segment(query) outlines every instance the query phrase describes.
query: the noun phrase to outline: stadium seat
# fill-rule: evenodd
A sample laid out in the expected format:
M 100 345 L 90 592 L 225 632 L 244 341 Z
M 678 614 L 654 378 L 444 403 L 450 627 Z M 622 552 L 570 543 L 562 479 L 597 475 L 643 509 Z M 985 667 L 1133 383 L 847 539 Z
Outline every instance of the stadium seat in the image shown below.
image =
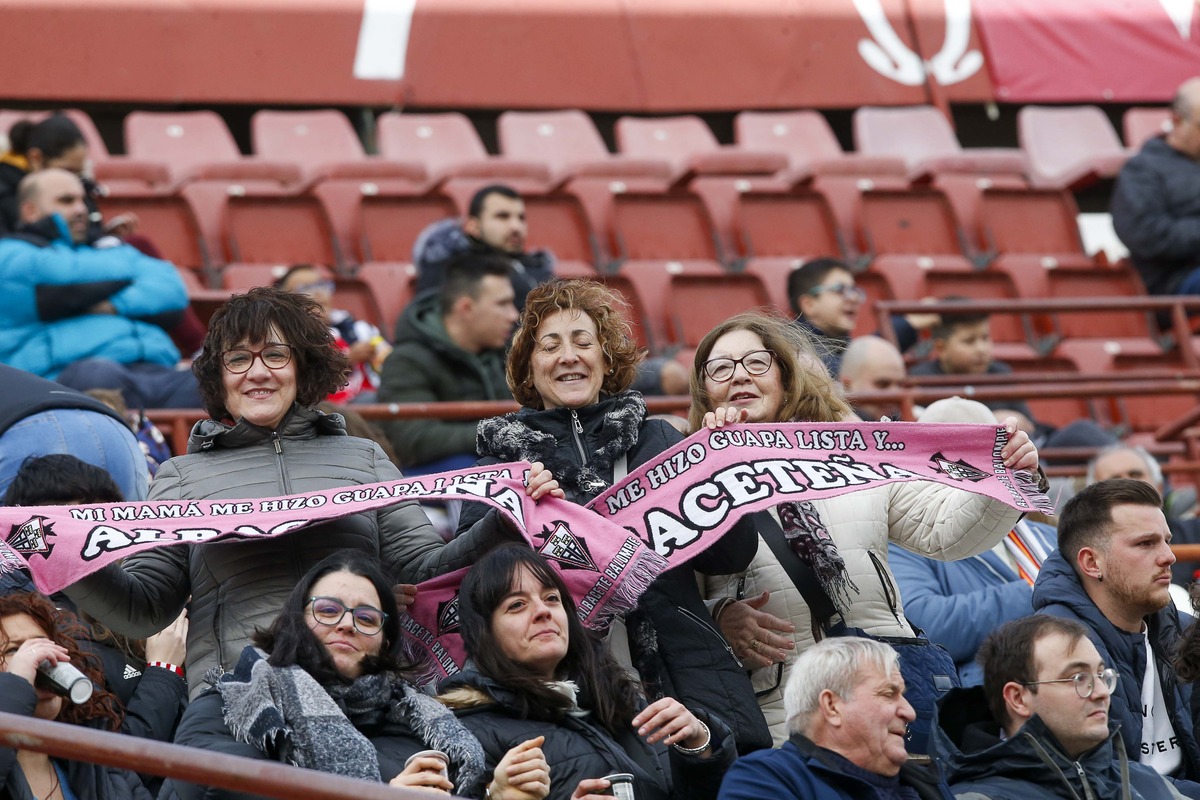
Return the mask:
M 191 193 L 163 193 L 147 190 L 136 192 L 132 190 L 122 193 L 111 193 L 98 199 L 98 207 L 106 220 L 130 213 L 138 218 L 138 232 L 148 237 L 167 260 L 179 267 L 192 271 L 201 272 L 208 266 L 221 259 L 220 253 L 214 253 L 212 247 L 219 242 L 215 228 L 207 237 L 202 229 L 198 209 L 191 201 Z
M 1024 106 L 1017 114 L 1019 140 L 1029 159 L 1031 184 L 1037 187 L 1080 189 L 1101 179 L 1114 178 L 1128 156 L 1107 116 L 1096 106 L 1055 107 Z
M 657 158 L 640 158 L 610 153 L 591 119 L 580 109 L 548 112 L 529 112 L 507 111 L 499 116 L 497 128 L 500 149 L 505 155 L 546 165 L 558 180 L 581 177 L 670 179 L 675 171 L 669 160 Z
M 666 160 L 674 166 L 677 182 L 696 175 L 731 176 L 773 175 L 787 168 L 789 159 L 780 152 L 764 153 L 744 150 L 734 146 L 721 146 L 703 120 L 694 116 L 646 119 L 629 117 L 618 118 L 615 129 L 619 151 L 627 155 L 641 158 Z
M 844 252 L 831 207 L 823 194 L 814 191 L 760 192 L 740 193 L 736 207 L 734 227 L 742 253 L 754 258 L 777 257 L 808 258 L 822 256 L 840 257 Z
M 871 189 L 860 194 L 860 251 L 873 257 L 876 271 L 885 271 L 889 268 L 902 269 L 954 269 L 969 270 L 973 268 L 964 251 L 965 239 L 953 209 L 945 195 L 935 189 L 914 189 L 902 191 L 882 189 Z
M 825 118 L 820 112 L 808 110 L 784 112 L 740 112 L 735 118 L 735 141 L 745 150 L 765 152 L 781 152 L 789 158 L 789 171 L 785 177 L 792 184 L 818 174 L 885 175 L 906 176 L 909 168 L 903 158 L 844 152 Z
M 541 159 L 502 157 L 489 155 L 469 119 L 458 112 L 435 114 L 407 114 L 387 111 L 378 118 L 376 136 L 380 154 L 384 159 L 424 164 L 432 180 L 437 181 L 452 177 L 479 177 L 499 180 L 525 178 L 545 182 L 551 180 L 551 173 Z
M 428 172 L 423 164 L 415 161 L 386 160 L 365 155 L 360 141 L 349 121 L 341 112 L 334 110 L 302 111 L 282 111 L 260 110 L 251 117 L 251 134 L 254 153 L 275 160 L 296 163 L 309 178 L 396 179 L 422 184 L 428 181 Z
M 211 111 L 177 112 L 131 112 L 124 120 L 125 144 L 130 156 L 137 159 L 165 163 L 174 182 L 201 179 L 227 180 L 240 182 L 263 181 L 276 185 L 291 185 L 300 183 L 302 176 L 299 166 L 293 163 L 268 161 L 254 157 L 243 157 L 225 123 L 219 115 Z
M 287 273 L 291 264 L 260 264 L 228 263 L 221 270 L 221 281 L 224 288 L 236 291 L 244 291 L 251 288 L 272 286 Z M 332 273 L 319 265 L 317 269 L 332 280 Z
M 602 250 L 582 203 L 574 194 L 557 191 L 544 193 L 525 192 L 522 196 L 524 200 L 529 233 L 527 243 L 528 250 L 549 249 L 559 260 L 573 260 L 599 264 L 603 262 Z
M 676 191 L 667 193 L 631 192 L 615 194 L 612 199 L 613 253 L 620 259 L 643 260 L 648 259 L 705 260 L 718 261 L 722 257 L 709 211 L 699 197 L 690 192 Z
M 310 263 L 344 266 L 348 260 L 343 258 L 342 244 L 335 240 L 333 223 L 325 206 L 318 197 L 310 193 L 297 194 L 284 191 L 272 194 L 264 190 L 251 194 L 230 193 L 226 200 L 224 233 L 226 238 L 226 263 L 283 265 Z
M 454 200 L 440 192 L 408 193 L 369 191 L 361 195 L 359 203 L 358 236 L 361 262 L 409 262 L 412 258 L 414 244 L 419 234 L 431 223 L 458 215 Z
M 332 303 L 334 308 L 345 310 L 356 319 L 368 322 L 380 330 L 384 337 L 390 340 L 394 333 L 386 328 L 387 321 L 376 298 L 373 286 L 357 276 L 338 275 L 334 279 L 334 291 Z
M 695 348 L 709 331 L 734 314 L 746 311 L 766 308 L 772 305 L 770 297 L 764 285 L 757 275 L 748 273 L 732 274 L 720 274 L 690 273 L 685 271 L 671 276 L 668 299 L 669 319 L 673 341 L 685 348 Z
M 855 283 L 866 295 L 865 301 L 861 304 L 852 336 L 857 336 L 875 333 L 879 328 L 879 321 L 874 309 L 877 302 L 897 299 L 899 295 L 896 289 L 892 284 L 892 276 L 873 270 L 869 270 L 855 274 Z
M 379 328 L 389 340 L 394 340 L 397 321 L 414 294 L 417 272 L 411 263 L 368 262 L 362 264 L 355 274 L 356 278 L 369 287 L 380 316 Z
M 632 287 L 638 299 L 644 321 L 646 338 L 653 352 L 661 353 L 683 344 L 679 339 L 680 331 L 676 326 L 675 314 L 683 311 L 675 306 L 672 299 L 673 284 L 678 280 L 685 283 L 701 278 L 715 279 L 727 276 L 725 270 L 716 261 L 688 260 L 644 259 L 623 262 L 618 275 Z M 728 307 L 723 318 L 736 312 Z M 601 276 L 601 280 L 607 281 L 607 276 Z M 708 301 L 706 308 L 712 304 Z
M 1156 136 L 1164 134 L 1170 131 L 1172 127 L 1172 112 L 1170 108 L 1148 107 L 1136 107 L 1126 110 L 1123 116 L 1123 127 L 1125 146 L 1131 155 L 1139 151 L 1146 141 Z
M 1055 269 L 1089 270 L 1096 266 L 1094 260 L 1085 254 L 1077 222 L 1078 209 L 1071 194 L 1065 190 L 1001 188 L 995 187 L 981 191 L 979 202 L 979 236 L 991 269 L 1005 272 L 1014 279 L 1021 297 L 1033 298 L 1046 297 L 1048 292 L 1047 273 Z
M 941 111 L 931 106 L 895 107 L 861 107 L 853 113 L 854 134 L 857 150 L 864 155 L 899 158 L 906 161 L 911 179 L 927 179 L 938 173 L 1002 174 L 1025 175 L 1029 166 L 1025 155 L 1018 150 L 1006 148 L 962 148 L 949 122 Z
M 807 259 L 795 257 L 766 257 L 762 258 L 749 258 L 742 265 L 743 272 L 757 278 L 764 288 L 772 306 L 781 314 L 789 317 L 794 315 L 787 294 L 787 282 L 791 273 L 805 263 Z

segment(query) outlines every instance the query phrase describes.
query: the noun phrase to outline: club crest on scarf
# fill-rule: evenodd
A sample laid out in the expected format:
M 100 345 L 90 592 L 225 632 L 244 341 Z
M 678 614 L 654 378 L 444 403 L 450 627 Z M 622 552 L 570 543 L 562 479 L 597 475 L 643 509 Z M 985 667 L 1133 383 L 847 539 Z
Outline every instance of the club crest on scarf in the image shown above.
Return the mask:
M 25 556 L 36 554 L 48 558 L 53 550 L 54 544 L 50 541 L 50 537 L 55 535 L 52 524 L 45 516 L 35 516 L 19 526 L 13 526 L 5 541 L 11 549 Z
M 459 597 L 456 593 L 451 600 L 440 602 L 438 606 L 437 618 L 438 622 L 437 627 L 439 637 L 452 633 L 458 633 L 460 628 Z
M 563 569 L 580 569 L 597 571 L 597 566 L 589 551 L 586 541 L 575 536 L 564 522 L 556 521 L 552 529 L 547 527 L 540 533 L 534 535 L 534 539 L 544 539 L 544 544 L 538 550 L 544 557 L 555 562 Z
M 930 462 L 936 470 L 957 481 L 979 482 L 987 478 L 988 474 L 974 467 L 962 459 L 951 461 L 939 451 L 931 457 Z

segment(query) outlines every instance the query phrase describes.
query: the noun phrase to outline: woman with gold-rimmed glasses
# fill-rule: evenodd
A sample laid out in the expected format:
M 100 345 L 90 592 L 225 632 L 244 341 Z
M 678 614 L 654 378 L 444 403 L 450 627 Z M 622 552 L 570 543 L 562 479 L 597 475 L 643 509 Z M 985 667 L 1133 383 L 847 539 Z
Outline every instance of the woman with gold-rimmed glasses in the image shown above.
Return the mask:
M 236 500 L 269 497 L 403 479 L 401 473 L 373 441 L 346 435 L 343 417 L 320 413 L 315 406 L 344 383 L 349 362 L 336 348 L 320 307 L 310 296 L 259 287 L 234 297 L 213 315 L 203 351 L 192 364 L 209 418 L 194 426 L 187 454 L 165 461 L 151 487 L 150 500 Z M 255 628 L 265 628 L 305 571 L 333 551 L 347 547 L 380 558 L 392 581 L 414 583 L 473 562 L 482 533 L 445 544 L 416 504 L 403 503 L 299 530 L 278 538 L 174 546 L 138 553 L 83 580 L 67 590 L 79 606 L 116 631 L 141 638 L 169 624 L 190 600 L 187 675 L 192 696 L 203 690 L 205 674 L 232 668 Z

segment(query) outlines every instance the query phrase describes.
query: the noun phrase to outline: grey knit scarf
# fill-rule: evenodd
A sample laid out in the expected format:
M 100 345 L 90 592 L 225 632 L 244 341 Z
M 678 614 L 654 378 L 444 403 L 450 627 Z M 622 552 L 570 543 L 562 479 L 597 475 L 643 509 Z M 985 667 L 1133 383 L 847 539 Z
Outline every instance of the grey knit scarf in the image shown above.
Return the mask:
M 234 737 L 255 747 L 271 757 L 301 767 L 381 783 L 376 749 L 358 728 L 387 721 L 406 725 L 425 747 L 445 752 L 451 761 L 451 774 L 460 795 L 475 785 L 484 771 L 484 753 L 478 740 L 467 731 L 448 708 L 413 688 L 398 675 L 383 673 L 362 676 L 350 684 L 324 687 L 299 666 L 271 667 L 262 651 L 248 646 L 234 671 L 226 674 L 216 686 L 224 705 L 224 720 Z

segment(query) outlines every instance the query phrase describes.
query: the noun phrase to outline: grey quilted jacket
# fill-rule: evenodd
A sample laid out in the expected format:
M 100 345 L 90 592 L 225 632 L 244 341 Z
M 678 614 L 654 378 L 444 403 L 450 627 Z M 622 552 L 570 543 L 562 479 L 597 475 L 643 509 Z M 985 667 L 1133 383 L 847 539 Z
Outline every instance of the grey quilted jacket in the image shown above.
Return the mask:
M 174 545 L 135 554 L 68 587 L 67 594 L 85 611 L 113 629 L 134 637 L 145 637 L 167 626 L 187 604 L 189 619 L 186 671 L 192 697 L 206 688 L 205 676 L 212 668 L 231 669 L 256 628 L 269 626 L 293 587 L 310 567 L 339 548 L 355 548 L 378 556 L 396 581 L 414 583 L 472 564 L 503 532 L 463 536 L 446 545 L 416 503 L 407 502 L 293 532 L 273 539 Z M 207 419 L 197 424 L 191 435 L 188 454 L 170 459 L 161 466 L 150 490 L 150 500 L 248 499 L 401 479 L 402 475 L 373 441 L 345 435 L 342 417 L 296 406 L 275 433 L 242 421 L 232 426 Z

